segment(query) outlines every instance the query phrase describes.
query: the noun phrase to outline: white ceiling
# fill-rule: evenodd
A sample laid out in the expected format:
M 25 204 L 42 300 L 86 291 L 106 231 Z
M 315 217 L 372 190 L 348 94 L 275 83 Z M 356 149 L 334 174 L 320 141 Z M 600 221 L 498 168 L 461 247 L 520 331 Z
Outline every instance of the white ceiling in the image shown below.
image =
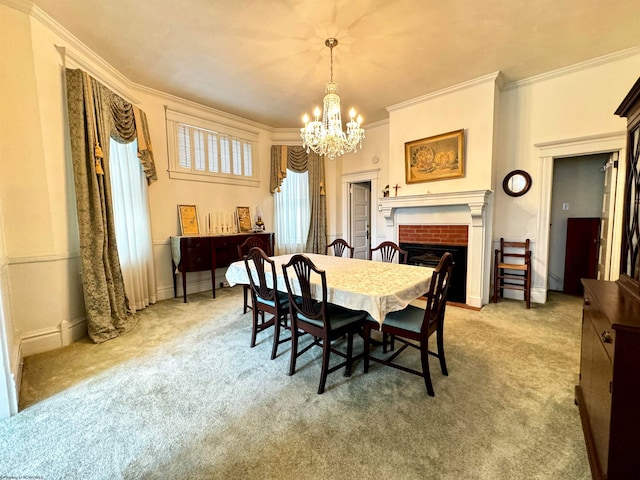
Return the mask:
M 330 75 L 330 51 L 324 44 L 326 37 L 336 37 L 340 43 L 334 50 L 334 76 L 342 99 L 343 115 L 353 105 L 367 124 L 387 118 L 385 107 L 501 70 L 508 83 L 636 46 L 640 43 L 640 0 L 236 0 L 35 0 L 34 3 L 133 82 L 275 127 L 299 127 L 302 115 L 321 103 L 325 85 Z

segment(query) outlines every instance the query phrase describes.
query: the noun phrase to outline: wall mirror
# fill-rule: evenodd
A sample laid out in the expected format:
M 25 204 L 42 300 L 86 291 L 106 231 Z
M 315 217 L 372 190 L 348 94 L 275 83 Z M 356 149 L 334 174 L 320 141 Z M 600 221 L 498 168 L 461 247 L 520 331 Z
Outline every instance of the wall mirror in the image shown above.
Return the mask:
M 503 189 L 507 195 L 514 197 L 522 196 L 530 189 L 532 182 L 531 176 L 526 172 L 522 170 L 514 170 L 505 176 L 503 183 Z

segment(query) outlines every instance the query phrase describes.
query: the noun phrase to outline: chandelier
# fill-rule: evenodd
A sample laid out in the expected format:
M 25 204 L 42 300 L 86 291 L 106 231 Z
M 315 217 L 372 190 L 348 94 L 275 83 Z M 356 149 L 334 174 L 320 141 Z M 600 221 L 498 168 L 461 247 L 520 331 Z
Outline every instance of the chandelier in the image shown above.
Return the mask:
M 331 56 L 331 78 L 325 87 L 325 95 L 323 101 L 323 112 L 317 106 L 314 112 L 315 120 L 311 121 L 306 113 L 303 118 L 304 126 L 300 131 L 303 142 L 308 154 L 311 150 L 320 155 L 324 155 L 331 160 L 346 153 L 357 151 L 358 144 L 362 149 L 362 140 L 364 136 L 364 131 L 361 127 L 362 119 L 360 115 L 356 118 L 356 111 L 352 108 L 350 112 L 350 120 L 346 123 L 347 129 L 346 135 L 342 129 L 340 98 L 337 93 L 337 84 L 333 82 L 333 48 L 338 44 L 338 40 L 334 38 L 328 38 L 325 42 L 326 46 L 330 48 Z M 322 121 L 319 120 L 322 112 Z

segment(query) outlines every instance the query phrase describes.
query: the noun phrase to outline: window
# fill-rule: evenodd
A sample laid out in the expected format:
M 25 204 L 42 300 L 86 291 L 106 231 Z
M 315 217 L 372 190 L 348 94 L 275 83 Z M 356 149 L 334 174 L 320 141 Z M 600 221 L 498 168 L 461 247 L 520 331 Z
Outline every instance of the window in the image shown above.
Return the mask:
M 167 122 L 170 166 L 169 171 L 170 178 L 254 186 L 259 186 L 256 157 L 258 132 L 245 131 L 211 122 L 184 114 L 167 110 Z
M 137 155 L 137 141 L 122 145 L 110 138 L 110 151 L 109 160 L 113 210 L 117 246 L 125 288 L 130 308 L 134 311 L 142 309 L 157 301 L 154 260 L 147 192 L 147 180 Z
M 274 194 L 275 227 L 276 254 L 300 253 L 305 251 L 311 217 L 308 172 L 297 173 L 287 169 L 287 174 L 280 187 L 281 191 Z

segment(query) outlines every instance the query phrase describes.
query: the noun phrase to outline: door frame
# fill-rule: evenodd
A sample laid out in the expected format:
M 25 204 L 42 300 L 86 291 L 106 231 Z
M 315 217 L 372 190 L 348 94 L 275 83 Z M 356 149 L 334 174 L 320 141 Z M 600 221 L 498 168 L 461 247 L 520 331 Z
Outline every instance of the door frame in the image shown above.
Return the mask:
M 346 240 L 351 243 L 351 236 L 350 189 L 350 184 L 357 183 L 370 182 L 371 186 L 370 213 L 370 245 L 378 245 L 378 232 L 377 228 L 378 218 L 377 208 L 378 202 L 375 195 L 378 190 L 378 179 L 379 169 L 372 170 L 368 170 L 343 174 L 341 178 L 342 184 L 342 230 Z
M 548 270 L 549 254 L 551 205 L 554 159 L 560 158 L 612 152 L 619 151 L 619 159 L 626 159 L 626 131 L 621 131 L 595 135 L 533 144 L 539 151 L 539 206 L 537 220 L 537 256 L 538 264 L 533 269 L 535 277 L 533 282 L 532 295 L 537 288 L 537 296 L 546 300 L 548 285 Z M 615 208 L 613 236 L 611 240 L 612 246 L 621 244 L 621 223 L 623 203 L 619 199 L 623 197 L 619 190 L 624 187 L 624 180 L 626 172 L 626 162 L 619 162 Z M 613 249 L 611 259 L 612 265 L 620 264 L 620 249 Z M 609 280 L 618 280 L 619 270 L 612 270 Z

